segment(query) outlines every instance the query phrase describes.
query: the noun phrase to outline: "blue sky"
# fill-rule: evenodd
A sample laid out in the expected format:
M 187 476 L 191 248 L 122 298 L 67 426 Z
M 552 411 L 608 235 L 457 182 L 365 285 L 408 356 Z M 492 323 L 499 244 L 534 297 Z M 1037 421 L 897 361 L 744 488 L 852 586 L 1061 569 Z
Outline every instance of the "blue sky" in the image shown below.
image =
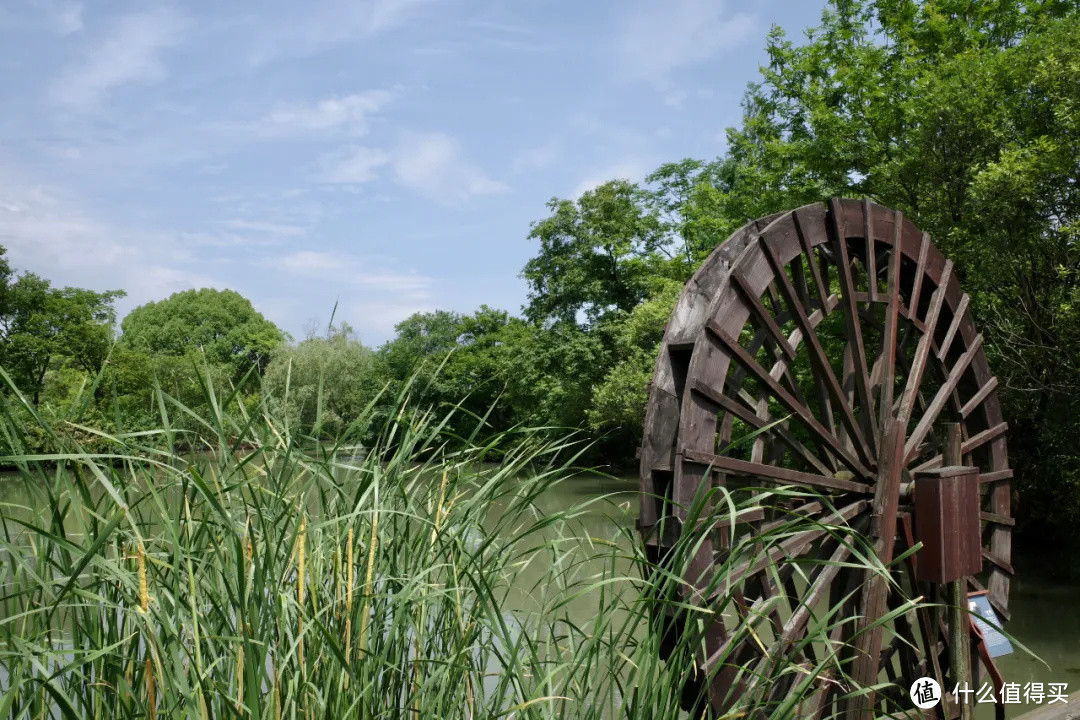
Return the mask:
M 614 176 L 638 180 L 661 163 L 687 157 L 712 158 L 724 152 L 724 128 L 739 122 L 739 100 L 764 58 L 764 35 L 775 22 L 797 37 L 820 17 L 823 0 L 557 2 L 550 0 L 376 0 L 287 2 L 125 3 L 67 0 L 7 0 L 0 8 L 0 238 L 14 267 L 42 274 L 59 284 L 128 291 L 119 312 L 190 287 L 232 288 L 248 296 L 265 315 L 298 338 L 314 323 L 324 327 L 334 304 L 367 344 L 377 345 L 392 335 L 394 324 L 415 311 L 439 308 L 468 312 L 482 303 L 517 311 L 526 297 L 519 270 L 536 249 L 526 236 L 552 196 L 568 197 Z

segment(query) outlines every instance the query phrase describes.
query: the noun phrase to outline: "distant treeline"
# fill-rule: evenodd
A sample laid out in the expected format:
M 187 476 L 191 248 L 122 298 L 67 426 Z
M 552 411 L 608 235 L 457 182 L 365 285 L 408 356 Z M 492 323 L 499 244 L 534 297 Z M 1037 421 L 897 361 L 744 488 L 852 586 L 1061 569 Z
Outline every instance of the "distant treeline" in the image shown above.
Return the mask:
M 795 42 L 775 28 L 767 37 L 768 63 L 745 94 L 741 126 L 727 130 L 727 154 L 710 162 L 687 160 L 661 166 L 641 184 L 615 179 L 573 200 L 553 199 L 527 235 L 537 252 L 521 271 L 530 291 L 521 317 L 484 306 L 468 316 L 443 311 L 413 315 L 398 325 L 396 336 L 377 350 L 363 346 L 345 323 L 332 324 L 326 334 L 293 343 L 234 291 L 193 290 L 135 309 L 117 330 L 113 302 L 121 293 L 54 288 L 37 276 L 3 270 L 0 318 L 2 364 L 39 412 L 72 419 L 72 434 L 89 422 L 127 431 L 160 423 L 155 390 L 196 399 L 200 382 L 237 388 L 255 409 L 260 392 L 273 402 L 289 384 L 289 412 L 298 432 L 327 431 L 350 420 L 382 390 L 391 399 L 420 363 L 422 376 L 407 390 L 422 405 L 460 404 L 463 433 L 481 417 L 497 429 L 521 424 L 584 428 L 597 438 L 596 460 L 630 465 L 640 436 L 646 389 L 664 323 L 682 285 L 708 253 L 746 220 L 833 196 L 869 196 L 908 215 L 955 263 L 1001 386 L 1022 536 L 1080 547 L 1075 530 L 1080 510 L 1080 282 L 1080 4 L 1075 0 L 934 0 L 832 0 L 817 27 Z M 321 383 L 323 428 L 312 428 Z

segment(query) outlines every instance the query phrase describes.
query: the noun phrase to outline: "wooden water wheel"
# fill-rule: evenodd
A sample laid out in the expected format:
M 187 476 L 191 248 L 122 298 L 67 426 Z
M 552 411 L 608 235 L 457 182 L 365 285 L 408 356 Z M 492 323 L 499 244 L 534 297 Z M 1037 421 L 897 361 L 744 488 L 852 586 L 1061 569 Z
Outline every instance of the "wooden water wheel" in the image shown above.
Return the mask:
M 933 560 L 925 547 L 902 563 L 891 561 L 915 542 L 916 528 L 937 521 L 911 495 L 921 477 L 957 475 L 942 466 L 964 465 L 971 476 L 973 520 L 945 508 L 945 522 L 971 523 L 975 561 L 956 582 L 965 592 L 985 590 L 999 615 L 1007 620 L 1011 553 L 1010 481 L 1003 422 L 993 377 L 955 269 L 920 230 L 898 212 L 867 201 L 844 199 L 806 206 L 749 223 L 716 249 L 686 286 L 667 327 L 650 391 L 640 469 L 641 501 L 639 525 L 647 544 L 660 559 L 703 486 L 800 486 L 828 496 L 829 502 L 809 502 L 789 512 L 860 529 L 894 577 L 893 592 L 887 577 L 843 564 L 850 550 L 813 531 L 783 541 L 767 558 L 731 578 L 743 609 L 769 595 L 787 597 L 773 606 L 782 616 L 734 649 L 731 622 L 715 617 L 696 656 L 708 684 L 701 695 L 718 716 L 733 705 L 741 687 L 735 673 L 709 666 L 721 653 L 733 667 L 747 667 L 797 644 L 817 603 L 853 588 L 847 597 L 855 625 L 830 635 L 829 642 L 847 643 L 849 677 L 863 687 L 882 681 L 906 692 L 912 679 L 929 676 L 948 688 L 948 632 L 940 614 L 917 608 L 877 625 L 894 605 L 896 588 L 947 605 L 946 576 L 927 579 Z M 718 523 L 697 549 L 685 573 L 689 602 L 708 606 L 710 569 L 734 539 L 758 533 L 784 509 L 734 523 Z M 809 715 L 871 718 L 886 708 L 887 691 L 847 698 L 845 684 L 821 679 Z M 783 572 L 810 557 L 818 563 L 801 571 L 802 588 Z M 958 460 L 946 449 L 946 425 L 960 434 Z M 731 440 L 758 430 L 751 443 L 731 449 Z

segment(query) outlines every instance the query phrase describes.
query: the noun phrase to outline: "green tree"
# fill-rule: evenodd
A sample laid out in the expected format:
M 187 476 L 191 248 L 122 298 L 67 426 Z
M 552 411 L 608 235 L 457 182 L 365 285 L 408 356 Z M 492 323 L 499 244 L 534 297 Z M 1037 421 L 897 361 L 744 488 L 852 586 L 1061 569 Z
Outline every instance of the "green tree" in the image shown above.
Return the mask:
M 362 344 L 347 323 L 329 329 L 327 336 L 310 338 L 293 347 L 280 348 L 264 372 L 263 389 L 269 401 L 283 405 L 294 432 L 332 436 L 356 419 L 378 391 L 374 370 L 374 352 Z
M 586 414 L 590 425 L 595 431 L 609 434 L 607 445 L 629 457 L 628 451 L 641 442 L 647 399 L 647 388 L 651 379 L 666 324 L 683 287 L 679 282 L 668 281 L 656 294 L 637 306 L 619 326 L 615 334 L 615 363 L 595 388 Z
M 415 313 L 396 325 L 396 336 L 378 349 L 376 373 L 388 383 L 387 401 L 394 399 L 407 379 L 413 380 L 410 392 L 416 403 L 427 405 L 460 400 L 459 389 L 451 386 L 446 374 L 438 372 L 448 354 L 459 347 L 462 329 L 460 314 L 440 310 L 428 313 Z
M 135 309 L 123 319 L 121 341 L 126 347 L 157 356 L 183 357 L 196 350 L 201 350 L 210 364 L 227 368 L 233 380 L 241 377 L 254 365 L 261 373 L 269 362 L 273 353 L 284 340 L 284 334 L 253 307 L 250 301 L 235 291 L 204 289 L 178 292 L 163 300 L 149 303 Z
M 1080 18 L 1076 1 L 1002 0 L 980 3 L 957 0 L 835 0 L 803 44 L 795 44 L 775 28 L 768 38 L 769 63 L 760 82 L 748 90 L 742 127 L 729 131 L 732 183 L 717 199 L 726 213 L 753 217 L 834 195 L 868 195 L 909 215 L 954 260 L 986 339 L 991 363 L 1000 376 L 1022 516 L 1040 520 L 1029 528 L 1050 541 L 1073 539 L 1076 516 L 1080 516 L 1080 453 L 1074 442 L 1080 423 L 1073 410 L 1080 350 L 1080 251 L 1076 242 L 1080 225 Z
M 534 224 L 528 238 L 539 241 L 538 254 L 527 262 L 522 272 L 529 289 L 526 317 L 535 322 L 563 322 L 588 327 L 601 321 L 611 312 L 628 312 L 647 296 L 654 269 L 650 260 L 665 240 L 661 220 L 649 209 L 645 192 L 635 184 L 617 179 L 582 194 L 577 201 L 554 199 L 547 203 L 552 215 Z
M 49 281 L 32 273 L 23 273 L 12 283 L 6 282 L 11 275 L 5 262 L 0 274 L 7 272 L 3 285 L 3 312 L 0 316 L 0 349 L 4 366 L 11 372 L 16 386 L 29 395 L 35 405 L 39 404 L 49 371 L 67 363 L 93 377 L 100 371 L 112 346 L 115 322 L 114 301 L 125 294 L 121 291 L 98 292 L 77 288 L 53 288 Z

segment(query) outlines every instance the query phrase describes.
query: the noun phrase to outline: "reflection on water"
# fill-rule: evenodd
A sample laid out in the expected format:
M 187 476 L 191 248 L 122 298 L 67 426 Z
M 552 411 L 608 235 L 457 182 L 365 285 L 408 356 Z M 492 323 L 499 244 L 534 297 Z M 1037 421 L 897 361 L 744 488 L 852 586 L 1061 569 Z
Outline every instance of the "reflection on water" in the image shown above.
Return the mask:
M 1069 694 L 1080 690 L 1080 586 L 1022 577 L 1023 560 L 1019 559 L 1016 565 L 1021 575 L 1012 583 L 1009 602 L 1012 618 L 1005 627 L 1008 633 L 1042 659 L 1046 665 L 1017 647 L 1012 654 L 996 659 L 1005 681 L 1018 683 L 1022 688 L 1027 682 L 1067 683 Z M 1006 705 L 1006 718 L 1012 718 L 1037 709 L 1039 705 Z M 980 720 L 993 718 L 992 707 L 980 707 L 976 717 Z
M 1018 559 L 1016 564 L 1022 575 L 1013 582 L 1010 595 L 1011 619 L 1005 628 L 1011 636 L 1048 664 L 1050 668 L 1018 647 L 1009 655 L 998 658 L 997 663 L 1006 681 L 1018 683 L 1022 687 L 1026 682 L 1067 683 L 1069 693 L 1080 691 L 1080 586 L 1023 576 L 1024 560 Z M 623 480 L 598 476 L 584 476 L 552 488 L 541 501 L 547 509 L 567 508 L 597 495 L 615 494 L 607 516 L 598 509 L 582 517 L 582 528 L 592 536 L 607 538 L 612 536 L 616 520 L 632 525 L 637 515 L 636 480 Z M 584 622 L 595 612 L 595 602 L 583 596 L 570 607 L 571 617 Z M 531 592 L 540 570 L 527 568 L 519 578 L 523 593 Z M 1006 705 L 1006 718 L 1014 718 L 1038 708 L 1038 705 Z M 978 720 L 991 720 L 994 716 L 993 705 L 979 706 L 976 716 Z M 628 564 L 626 572 L 635 572 Z
M 600 497 L 609 498 L 604 502 L 593 502 L 571 522 L 577 534 L 559 547 L 570 552 L 561 561 L 577 563 L 572 574 L 583 586 L 604 573 L 614 573 L 620 577 L 637 577 L 639 573 L 630 560 L 631 543 L 637 536 L 618 533 L 620 528 L 633 528 L 638 512 L 637 480 L 592 474 L 583 474 L 552 486 L 536 502 L 543 512 L 566 511 Z M 521 565 L 515 575 L 513 592 L 506 599 L 506 611 L 515 612 L 533 612 L 553 588 L 546 588 L 541 584 L 550 578 L 541 563 L 542 556 L 532 556 L 529 563 Z M 595 618 L 599 599 L 589 594 L 583 594 L 572 599 L 566 607 L 570 622 L 580 625 Z M 621 557 L 612 569 L 610 559 L 611 551 L 608 545 L 582 546 L 579 538 L 590 538 L 600 543 L 616 540 Z M 537 535 L 547 541 L 559 539 L 554 528 L 547 528 Z M 608 587 L 609 591 L 626 592 L 630 587 L 629 583 L 621 582 Z

